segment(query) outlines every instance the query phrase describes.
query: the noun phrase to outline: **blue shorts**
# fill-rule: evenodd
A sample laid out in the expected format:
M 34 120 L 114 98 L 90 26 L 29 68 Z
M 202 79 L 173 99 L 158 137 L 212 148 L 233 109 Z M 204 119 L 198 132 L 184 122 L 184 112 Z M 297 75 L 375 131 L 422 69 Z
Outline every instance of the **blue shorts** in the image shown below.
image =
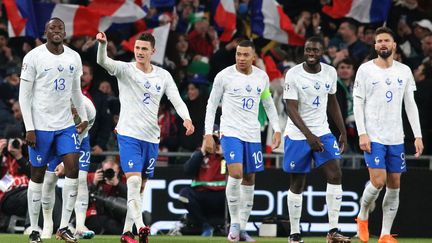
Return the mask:
M 121 167 L 124 173 L 133 172 L 142 172 L 144 176 L 149 178 L 153 177 L 155 164 L 158 156 L 158 150 L 159 144 L 144 141 L 134 138 L 117 134 L 117 135 L 121 165 Z
M 264 170 L 263 157 L 261 143 L 257 143 L 245 142 L 237 138 L 233 137 L 229 137 L 223 136 L 220 140 L 225 159 L 227 164 L 238 163 L 243 163 L 243 170 L 246 174 L 259 172 Z
M 336 160 L 341 158 L 339 148 L 336 139 L 333 134 L 329 133 L 319 137 L 324 146 L 324 152 L 314 152 L 306 140 L 292 140 L 287 136 L 285 137 L 284 152 L 284 159 L 283 170 L 288 173 L 306 173 L 310 172 L 312 159 L 313 158 L 316 167 L 318 167 L 330 160 Z
M 79 161 L 79 170 L 85 171 L 89 172 L 90 160 L 91 150 L 89 136 L 88 136 L 84 138 L 80 145 L 80 151 L 79 149 L 80 154 Z M 62 159 L 60 156 L 56 156 L 53 160 L 48 163 L 47 171 L 52 172 L 54 172 L 56 167 L 61 163 Z
M 55 160 L 56 157 L 61 157 L 66 154 L 73 153 L 79 153 L 79 140 L 77 132 L 75 126 L 72 126 L 65 129 L 56 131 L 41 131 L 37 130 L 35 131 L 36 137 L 36 145 L 34 148 L 29 146 L 29 158 L 31 163 L 33 167 L 42 167 L 46 165 L 51 161 Z
M 379 169 L 386 169 L 387 172 L 394 173 L 401 173 L 406 171 L 406 165 L 404 149 L 404 144 L 394 145 L 384 145 L 379 143 L 371 142 L 371 153 L 364 152 L 364 156 L 366 164 L 368 168 Z

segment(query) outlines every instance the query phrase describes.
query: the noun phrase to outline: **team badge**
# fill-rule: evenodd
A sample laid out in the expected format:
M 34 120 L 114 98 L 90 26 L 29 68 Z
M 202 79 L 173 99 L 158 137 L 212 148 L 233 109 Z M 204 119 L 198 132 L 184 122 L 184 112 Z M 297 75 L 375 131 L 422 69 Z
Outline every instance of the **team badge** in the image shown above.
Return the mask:
M 157 84 L 155 85 L 157 92 L 160 92 L 161 88 L 161 86 Z
M 71 64 L 69 67 L 70 74 L 71 73 L 73 73 L 75 69 L 75 67 Z
M 245 89 L 246 89 L 247 92 L 251 92 L 252 91 L 252 87 L 248 84 Z
M 149 81 L 146 81 L 146 83 L 144 85 L 145 88 L 148 89 L 152 86 L 151 85 Z
M 401 85 L 403 84 L 403 80 L 398 78 L 397 77 L 398 84 Z
M 261 88 L 257 87 L 257 94 L 260 94 L 262 90 Z
M 290 168 L 293 169 L 294 169 L 295 165 L 295 163 L 296 162 L 292 161 L 290 163 Z
M 235 158 L 235 154 L 234 151 L 231 151 L 229 155 L 231 160 L 233 160 Z
M 388 77 L 385 82 L 388 86 L 389 85 L 391 84 L 391 81 Z
M 325 87 L 328 92 L 330 89 L 330 84 L 325 84 Z
M 59 72 L 62 72 L 64 69 L 64 67 L 60 64 L 57 68 Z
M 314 86 L 315 89 L 318 90 L 320 89 L 320 85 L 319 82 L 316 82 Z

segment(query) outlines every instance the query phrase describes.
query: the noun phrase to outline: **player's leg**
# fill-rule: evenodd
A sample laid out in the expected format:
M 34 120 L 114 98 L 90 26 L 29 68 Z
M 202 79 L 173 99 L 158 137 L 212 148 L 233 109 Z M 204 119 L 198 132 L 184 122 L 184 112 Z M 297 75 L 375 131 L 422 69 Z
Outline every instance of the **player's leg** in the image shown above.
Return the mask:
M 243 142 L 237 138 L 229 137 L 222 137 L 221 142 L 222 149 L 227 165 L 229 175 L 227 180 L 226 191 L 226 195 L 227 201 L 230 217 L 230 228 L 228 236 L 228 241 L 239 241 L 240 233 L 240 206 L 241 208 L 240 196 L 241 190 L 240 192 L 241 183 L 243 179 Z
M 78 165 L 80 144 L 78 139 L 78 135 L 74 126 L 56 132 L 55 143 L 57 151 L 57 155 L 61 156 L 64 164 L 65 176 L 64 185 L 62 191 L 62 212 L 60 226 L 56 234 L 56 239 L 62 239 L 66 242 L 76 242 L 77 240 L 69 229 L 68 227 L 71 215 L 73 211 L 76 202 L 78 187 Z
M 370 179 L 370 183 L 367 184 L 363 192 L 361 199 L 360 206 L 360 210 L 357 219 L 358 234 L 360 241 L 365 242 L 369 241 L 368 221 L 369 213 L 379 195 L 380 192 L 386 183 L 386 177 L 387 177 L 385 160 L 387 148 L 384 145 L 372 142 L 371 145 L 371 153 L 364 152 L 364 156 L 366 165 L 368 168 Z
M 306 178 L 306 174 L 310 172 L 312 155 L 310 147 L 306 140 L 293 140 L 288 137 L 285 137 L 284 152 L 284 162 L 283 167 L 284 171 L 290 174 L 290 187 L 288 193 L 287 200 L 290 222 L 290 233 L 289 242 L 303 242 L 300 233 L 300 221 L 302 209 L 303 197 L 302 193 L 305 185 Z
M 53 153 L 52 148 L 53 136 L 53 132 L 35 131 L 36 135 L 36 147 L 29 147 L 29 157 L 31 164 L 31 176 L 27 192 L 27 198 L 31 232 L 29 239 L 30 242 L 42 242 L 39 232 L 37 231 L 38 227 L 38 223 L 41 206 L 42 190 L 46 166 L 52 157 Z
M 58 178 L 54 172 L 56 167 L 61 162 L 59 157 L 55 157 L 55 159 L 49 162 L 48 167 L 45 173 L 43 185 L 42 190 L 42 196 L 41 200 L 42 204 L 42 209 L 44 221 L 43 225 L 43 229 L 41 239 L 50 239 L 53 233 L 53 210 L 55 202 L 55 189 L 57 182 Z
M 406 166 L 405 159 L 404 148 L 403 144 L 399 145 L 394 145 L 388 146 L 386 165 L 387 165 L 387 186 L 384 198 L 382 204 L 383 218 L 381 234 L 379 241 L 381 243 L 393 242 L 397 242 L 391 235 L 391 229 L 398 210 L 399 205 L 399 201 L 400 183 L 401 173 L 406 172 Z
M 75 206 L 76 223 L 76 227 L 75 235 L 79 237 L 79 238 L 90 239 L 94 237 L 95 233 L 89 229 L 85 226 L 86 214 L 88 206 L 89 196 L 87 181 L 87 177 L 90 164 L 90 158 L 91 150 L 90 146 L 89 137 L 87 136 L 81 141 L 80 148 L 79 166 L 78 181 L 78 191 Z

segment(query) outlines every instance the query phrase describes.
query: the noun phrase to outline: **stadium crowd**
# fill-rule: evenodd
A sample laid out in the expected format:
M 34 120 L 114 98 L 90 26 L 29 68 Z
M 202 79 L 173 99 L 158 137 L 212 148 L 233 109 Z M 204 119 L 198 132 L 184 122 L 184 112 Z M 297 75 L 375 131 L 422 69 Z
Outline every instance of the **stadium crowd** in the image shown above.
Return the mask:
M 235 0 L 237 24 L 236 31 L 230 41 L 221 42 L 211 14 L 211 1 L 199 0 L 177 0 L 173 6 L 165 6 L 154 1 L 143 20 L 130 24 L 122 24 L 111 27 L 106 33 L 108 38 L 107 55 L 114 60 L 131 61 L 134 57 L 133 53 L 123 48 L 121 43 L 144 28 L 149 29 L 171 23 L 164 59 L 162 67 L 170 72 L 188 108 L 195 130 L 193 136 L 185 136 L 185 129 L 182 125 L 182 120 L 175 112 L 170 102 L 166 99 L 162 99 L 157 121 L 161 130 L 159 151 L 173 151 L 194 152 L 201 146 L 207 102 L 214 78 L 218 72 L 235 63 L 235 48 L 241 39 L 252 39 L 256 47 L 256 66 L 266 71 L 270 78 L 273 97 L 280 117 L 281 127 L 285 127 L 287 116 L 282 98 L 284 75 L 290 68 L 302 62 L 303 54 L 303 46 L 294 46 L 265 39 L 251 33 L 250 14 L 248 8 L 249 0 Z M 348 142 L 348 153 L 360 153 L 353 111 L 353 88 L 356 71 L 360 65 L 376 56 L 373 46 L 375 38 L 374 34 L 376 27 L 383 26 L 384 22 L 363 24 L 349 18 L 333 19 L 322 12 L 322 7 L 327 1 L 313 0 L 299 1 L 279 1 L 287 15 L 291 18 L 297 34 L 305 38 L 318 35 L 324 39 L 325 53 L 321 61 L 335 67 L 338 75 L 337 96 L 347 130 Z M 414 0 L 394 0 L 385 24 L 395 32 L 398 45 L 396 52 L 395 59 L 409 66 L 413 72 L 417 88 L 415 98 L 419 112 L 425 150 L 424 155 L 432 154 L 432 74 L 432 6 L 428 1 Z M 115 130 L 120 111 L 119 93 L 117 79 L 96 63 L 97 43 L 95 36 L 77 36 L 66 40 L 67 45 L 80 54 L 83 62 L 83 74 L 81 78 L 82 93 L 94 103 L 97 112 L 96 119 L 89 133 L 94 162 L 101 162 L 104 157 L 96 156 L 105 151 L 118 151 Z M 25 130 L 18 100 L 21 67 L 23 58 L 29 51 L 43 43 L 42 39 L 26 37 L 9 38 L 8 27 L 8 17 L 2 4 L 0 28 L 0 78 L 4 81 L 0 81 L 0 138 L 5 139 L 24 138 Z M 13 154 L 14 147 L 1 139 L 2 157 L 0 168 L 0 179 L 8 171 L 14 179 L 13 189 L 28 186 L 28 175 L 27 160 Z M 407 154 L 414 154 L 413 135 L 408 125 L 405 134 L 405 142 Z M 266 145 L 267 130 L 270 126 L 264 114 L 261 114 L 262 144 Z M 100 169 L 95 168 L 89 180 L 89 187 L 98 187 L 102 176 L 97 176 Z M 94 205 L 88 209 L 87 218 L 100 216 Z M 91 1 L 85 0 L 51 1 L 86 5 Z M 0 204 L 7 194 L 0 191 Z M 169 163 L 182 163 L 171 159 Z M 25 217 L 25 213 L 19 212 L 20 216 Z M 332 129 L 337 137 L 337 129 Z M 20 139 L 19 146 L 23 145 Z M 97 229 L 98 233 L 104 230 Z

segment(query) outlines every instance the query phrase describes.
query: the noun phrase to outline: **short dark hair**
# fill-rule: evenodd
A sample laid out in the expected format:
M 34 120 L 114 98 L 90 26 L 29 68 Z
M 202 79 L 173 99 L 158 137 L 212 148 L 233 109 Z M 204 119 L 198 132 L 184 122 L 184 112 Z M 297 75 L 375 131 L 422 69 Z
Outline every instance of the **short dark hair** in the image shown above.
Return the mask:
M 343 23 L 347 23 L 349 28 L 350 29 L 354 32 L 356 33 L 358 28 L 358 27 L 354 21 L 350 19 L 348 19 L 344 20 L 341 24 Z
M 311 36 L 313 37 L 309 37 L 306 41 L 307 42 L 313 42 L 321 44 L 322 48 L 324 48 L 324 42 L 322 38 L 318 36 Z
M 245 39 L 245 40 L 240 41 L 238 45 L 238 46 L 243 47 L 250 47 L 254 50 L 255 50 L 255 46 L 253 42 L 250 40 Z
M 142 33 L 138 36 L 136 40 L 146 41 L 150 42 L 152 48 L 156 47 L 155 46 L 155 40 L 154 36 L 150 33 L 145 32 L 143 33 Z
M 377 28 L 375 32 L 375 36 L 380 35 L 378 34 L 383 34 L 383 33 L 391 35 L 391 36 L 393 39 L 394 41 L 395 39 L 395 35 L 393 31 L 389 28 L 385 26 Z
M 337 70 L 338 68 L 341 64 L 343 64 L 350 65 L 354 67 L 354 61 L 350 58 L 345 58 L 343 59 L 339 62 L 337 63 L 336 68 Z
M 46 29 L 48 25 L 51 21 L 56 20 L 57 20 L 63 23 L 64 28 L 65 26 L 65 24 L 63 20 L 58 17 L 53 17 L 49 19 L 46 23 L 45 27 Z

